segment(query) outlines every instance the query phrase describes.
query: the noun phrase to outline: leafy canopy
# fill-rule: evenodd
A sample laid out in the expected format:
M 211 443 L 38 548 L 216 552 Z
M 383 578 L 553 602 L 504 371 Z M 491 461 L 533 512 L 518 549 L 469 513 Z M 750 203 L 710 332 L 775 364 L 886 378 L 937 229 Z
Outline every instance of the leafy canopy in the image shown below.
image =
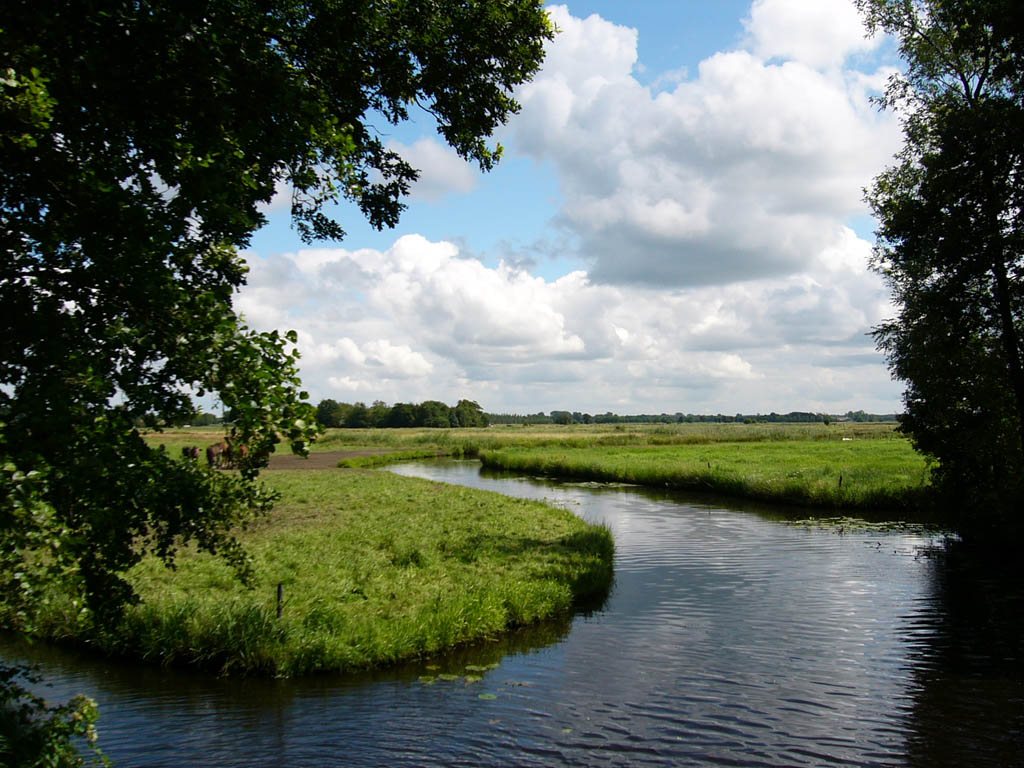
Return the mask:
M 906 383 L 904 427 L 920 450 L 939 461 L 932 476 L 940 497 L 965 532 L 990 533 L 1021 525 L 1018 510 L 1024 489 L 1024 345 L 1024 231 L 1021 213 L 1024 196 L 1024 6 L 1011 0 L 860 0 L 870 30 L 881 29 L 896 36 L 907 64 L 905 74 L 892 79 L 882 103 L 902 113 L 906 141 L 897 163 L 877 178 L 867 197 L 880 224 L 873 265 L 891 284 L 898 315 L 877 328 L 874 335 L 894 374 Z
M 315 433 L 315 413 L 300 388 L 294 334 L 254 332 L 232 309 L 232 295 L 245 281 L 246 266 L 238 251 L 266 220 L 261 208 L 280 188 L 290 190 L 293 223 L 306 242 L 345 234 L 332 215 L 334 203 L 352 203 L 378 228 L 395 224 L 416 170 L 385 146 L 379 130 L 420 110 L 431 115 L 444 139 L 462 155 L 489 170 L 501 153 L 486 140 L 517 108 L 510 90 L 538 70 L 551 28 L 538 0 L 179 0 L 168 2 L 11 0 L 0 23 L 0 302 L 8 322 L 0 342 L 0 602 L 6 621 L 31 627 L 33 608 L 56 579 L 77 598 L 84 615 L 116 610 L 134 595 L 120 575 L 149 551 L 172 563 L 176 547 L 189 542 L 227 557 L 244 576 L 248 564 L 230 529 L 271 506 L 274 498 L 255 481 L 261 463 L 281 439 L 300 452 Z M 234 419 L 235 439 L 250 449 L 238 473 L 218 473 L 146 446 L 136 422 L 183 423 L 194 413 L 192 397 L 215 392 Z

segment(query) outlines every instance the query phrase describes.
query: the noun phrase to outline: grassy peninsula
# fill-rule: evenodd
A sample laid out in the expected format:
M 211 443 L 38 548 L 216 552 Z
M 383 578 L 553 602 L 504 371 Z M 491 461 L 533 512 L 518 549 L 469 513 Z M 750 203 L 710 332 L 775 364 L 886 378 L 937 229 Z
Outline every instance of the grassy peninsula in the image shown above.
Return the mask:
M 430 654 L 569 611 L 574 604 L 605 595 L 611 584 L 613 545 L 608 529 L 587 524 L 568 511 L 486 492 L 364 470 L 267 472 L 265 481 L 283 495 L 273 513 L 240 535 L 253 560 L 256 582 L 250 590 L 239 584 L 228 567 L 206 554 L 183 551 L 173 572 L 154 560 L 143 561 L 130 575 L 144 602 L 129 609 L 120 626 L 93 628 L 76 625 L 73 609 L 57 600 L 41 623 L 43 636 L 89 644 L 111 654 L 135 656 L 162 663 L 196 665 L 221 672 L 293 675 L 322 670 L 348 670 L 378 666 Z M 277 618 L 277 584 L 283 589 L 282 616 Z

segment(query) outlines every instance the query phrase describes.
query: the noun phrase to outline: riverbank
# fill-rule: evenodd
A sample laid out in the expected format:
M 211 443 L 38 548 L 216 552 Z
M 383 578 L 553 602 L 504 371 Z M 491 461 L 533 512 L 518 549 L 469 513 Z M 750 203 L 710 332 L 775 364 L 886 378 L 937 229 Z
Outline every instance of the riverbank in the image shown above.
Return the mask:
M 486 468 L 583 480 L 626 483 L 700 491 L 781 504 L 864 511 L 895 511 L 909 516 L 917 513 L 927 481 L 926 463 L 904 440 L 814 441 L 731 442 L 621 447 L 511 448 L 480 451 L 479 457 Z
M 568 612 L 573 606 L 606 596 L 612 580 L 613 541 L 607 528 L 587 524 L 571 513 L 540 503 L 377 472 L 356 470 L 310 471 L 267 472 L 265 482 L 283 496 L 272 514 L 239 534 L 257 574 L 251 590 L 240 585 L 226 565 L 207 555 L 186 549 L 172 572 L 153 559 L 142 562 L 129 576 L 144 601 L 129 609 L 117 627 L 87 627 L 74 622 L 75 610 L 57 600 L 39 623 L 43 638 L 90 646 L 108 654 L 136 657 L 164 664 L 197 666 L 221 672 L 290 676 L 319 671 L 366 669 L 433 654 L 451 647 L 496 636 L 509 629 Z M 278 619 L 278 584 L 284 597 Z
M 890 423 L 845 423 L 835 424 L 723 424 L 543 426 L 445 430 L 411 429 L 329 430 L 313 448 L 317 451 L 373 449 L 381 452 L 364 460 L 378 466 L 405 452 L 430 449 L 452 455 L 479 457 L 488 468 L 571 479 L 626 483 L 700 491 L 779 504 L 822 507 L 845 511 L 898 513 L 902 517 L 921 518 L 929 474 L 927 462 Z

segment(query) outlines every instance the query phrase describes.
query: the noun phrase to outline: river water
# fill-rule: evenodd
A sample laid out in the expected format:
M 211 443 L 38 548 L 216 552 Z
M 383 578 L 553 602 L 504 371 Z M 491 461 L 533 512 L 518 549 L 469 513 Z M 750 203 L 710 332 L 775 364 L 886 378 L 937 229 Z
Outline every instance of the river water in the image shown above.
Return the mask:
M 484 473 L 476 462 L 439 461 L 396 465 L 395 472 L 548 500 L 611 527 L 616 541 L 616 581 L 607 602 L 593 610 L 441 658 L 359 677 L 321 676 L 296 680 L 212 679 L 206 675 L 83 658 L 57 650 L 2 641 L 0 652 L 9 659 L 38 661 L 53 686 L 44 693 L 58 701 L 84 691 L 101 703 L 100 738 L 105 751 L 121 766 L 545 766 L 549 765 L 902 766 L 1024 766 L 1024 680 L 1020 594 L 992 575 L 988 566 L 947 551 L 941 539 L 919 532 L 792 524 L 760 511 L 631 488 L 552 482 Z

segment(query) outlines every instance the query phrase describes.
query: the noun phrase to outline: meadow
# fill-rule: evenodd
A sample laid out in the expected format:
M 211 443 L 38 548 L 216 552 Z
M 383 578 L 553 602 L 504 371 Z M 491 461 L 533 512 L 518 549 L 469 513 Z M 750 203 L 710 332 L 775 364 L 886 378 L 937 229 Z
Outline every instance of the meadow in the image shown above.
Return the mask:
M 629 483 L 700 491 L 789 505 L 824 507 L 839 510 L 897 512 L 907 517 L 919 515 L 929 478 L 929 464 L 896 429 L 894 423 L 838 423 L 620 424 L 504 426 L 462 429 L 330 429 L 311 448 L 311 452 L 378 450 L 378 455 L 343 458 L 341 466 L 366 467 L 437 454 L 480 458 L 484 466 L 494 469 L 572 479 Z
M 318 451 L 377 447 L 397 452 L 395 456 L 427 447 L 453 455 L 479 457 L 487 468 L 584 480 L 618 482 L 701 491 L 784 504 L 862 511 L 895 511 L 907 517 L 918 514 L 929 476 L 929 464 L 890 423 L 792 424 L 554 425 L 455 430 L 329 430 L 313 448 Z M 389 460 L 386 454 L 365 461 L 377 464 Z
M 287 676 L 325 670 L 356 670 L 431 655 L 458 645 L 493 638 L 510 629 L 569 612 L 575 605 L 601 599 L 610 590 L 614 544 L 607 528 L 587 524 L 570 512 L 539 503 L 383 473 L 359 470 L 266 472 L 265 483 L 282 494 L 274 511 L 238 535 L 254 561 L 255 583 L 246 589 L 225 564 L 206 554 L 184 549 L 173 571 L 148 558 L 128 574 L 143 602 L 130 608 L 119 625 L 92 628 L 75 622 L 76 610 L 56 597 L 39 623 L 43 637 L 91 646 L 109 654 L 139 657 L 164 664 L 187 664 L 226 673 L 252 673 Z M 278 584 L 284 597 L 278 618 Z
M 927 465 L 903 440 L 866 440 L 846 442 L 781 441 L 760 443 L 727 442 L 694 444 L 613 447 L 523 448 L 490 449 L 479 452 L 485 468 L 597 481 L 610 481 L 708 492 L 783 504 L 853 510 L 895 510 L 906 513 L 916 511 L 920 494 L 927 481 Z

